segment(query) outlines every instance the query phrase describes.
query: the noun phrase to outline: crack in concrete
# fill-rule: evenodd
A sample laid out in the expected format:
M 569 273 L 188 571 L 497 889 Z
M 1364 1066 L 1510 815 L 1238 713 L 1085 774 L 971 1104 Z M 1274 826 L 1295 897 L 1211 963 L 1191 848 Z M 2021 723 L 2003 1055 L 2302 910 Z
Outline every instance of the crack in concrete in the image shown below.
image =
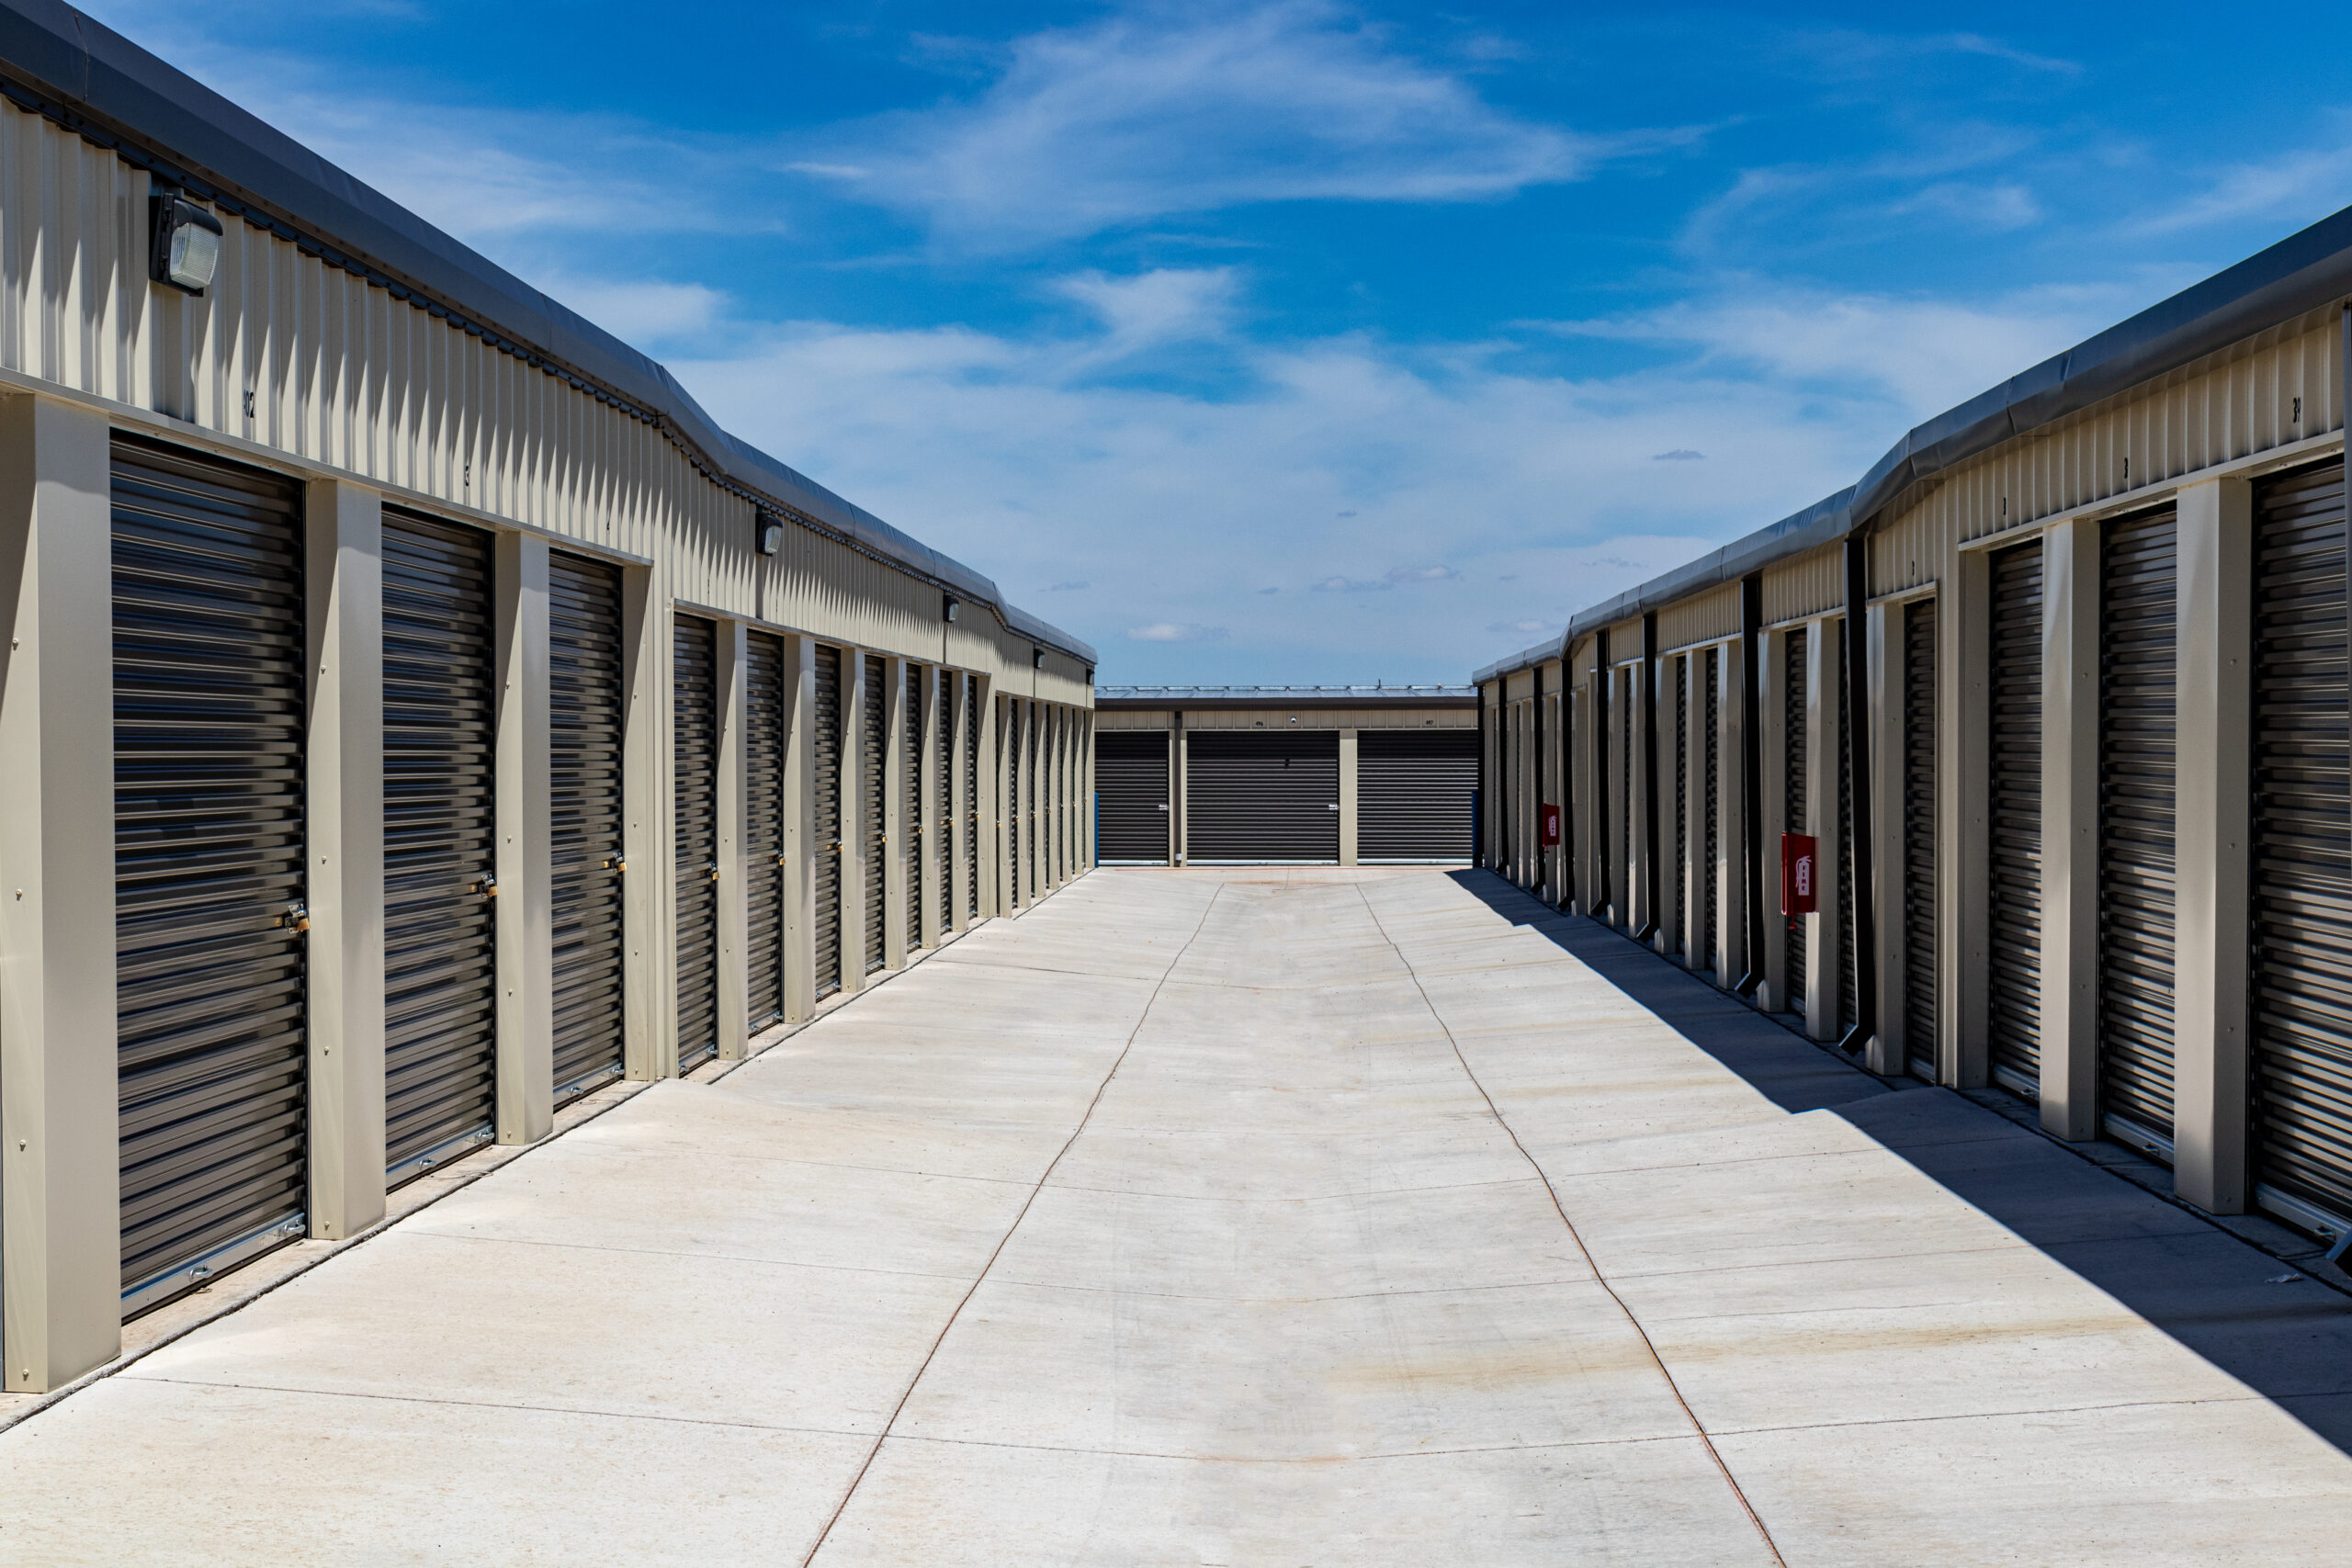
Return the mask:
M 1141 1032 L 1170 975 L 1199 938 L 1226 886 L 1219 883 L 1204 904 L 1193 932 L 1170 961 L 1167 971 L 1153 987 L 1120 1052 L 1102 1078 L 1078 1123 L 1044 1171 L 967 1291 L 953 1309 L 900 1396 L 884 1427 L 800 1563 L 803 1568 L 813 1562 L 891 1435 L 897 1422 L 947 1337 L 1018 1229 L 1057 1166 L 1078 1141 Z
M 1608 1294 L 1639 1338 L 1660 1376 L 1724 1480 L 1776 1562 L 1786 1568 L 1786 1561 L 1770 1532 L 1717 1448 L 1713 1438 L 1691 1407 L 1634 1312 L 1611 1284 L 1568 1215 L 1550 1178 L 1519 1137 L 1469 1064 L 1444 1017 L 1428 993 L 1409 958 L 1388 934 L 1363 886 L 1357 885 L 1357 892 L 1376 931 L 1408 970 L 1425 1008 L 1443 1031 L 1463 1071 L 1486 1102 L 1490 1115 L 1531 1168 L 1542 1178 L 1564 1226 L 1584 1258 L 1600 1289 Z

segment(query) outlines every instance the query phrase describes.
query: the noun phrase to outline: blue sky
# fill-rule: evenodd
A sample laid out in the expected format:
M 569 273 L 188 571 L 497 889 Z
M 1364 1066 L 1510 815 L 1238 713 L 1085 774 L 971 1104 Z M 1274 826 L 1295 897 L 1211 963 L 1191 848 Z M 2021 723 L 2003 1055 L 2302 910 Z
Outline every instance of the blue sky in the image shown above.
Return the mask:
M 2352 79 L 2301 12 L 2144 6 L 2120 29 L 2110 9 L 1977 6 L 1950 19 L 1857 6 L 1766 10 L 1508 6 L 851 4 L 671 6 L 338 0 L 175 6 L 125 0 L 87 8 L 665 362 L 728 427 L 999 581 L 1012 598 L 1098 645 L 1102 682 L 1450 681 L 1559 626 L 1573 611 L 1848 484 L 1910 423 L 2352 201 Z

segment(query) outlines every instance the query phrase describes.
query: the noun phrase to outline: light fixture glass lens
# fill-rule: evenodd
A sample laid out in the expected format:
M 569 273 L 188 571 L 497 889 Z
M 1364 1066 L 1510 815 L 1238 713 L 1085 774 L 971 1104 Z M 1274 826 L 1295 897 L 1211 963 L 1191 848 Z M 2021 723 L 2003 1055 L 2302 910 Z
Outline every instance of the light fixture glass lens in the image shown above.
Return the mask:
M 218 269 L 221 237 L 197 224 L 184 222 L 173 230 L 169 256 L 169 276 L 174 283 L 191 289 L 202 289 L 210 287 Z

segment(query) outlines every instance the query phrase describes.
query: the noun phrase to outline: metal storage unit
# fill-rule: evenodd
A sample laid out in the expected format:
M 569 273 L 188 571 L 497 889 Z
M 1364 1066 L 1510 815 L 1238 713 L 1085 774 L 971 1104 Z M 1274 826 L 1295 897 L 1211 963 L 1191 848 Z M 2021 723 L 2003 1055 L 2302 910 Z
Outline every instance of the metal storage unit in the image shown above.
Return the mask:
M 981 768 L 979 682 L 978 676 L 967 676 L 963 679 L 966 751 L 965 812 L 967 827 L 964 848 L 967 879 L 967 919 L 975 921 L 980 917 L 980 845 L 982 835 L 979 810 Z
M 1004 906 L 1019 907 L 1023 880 L 1020 874 L 1020 807 L 1017 766 L 1008 767 L 1008 759 L 1018 759 L 1018 740 L 1015 728 L 1018 718 L 1018 705 L 1008 698 L 1001 705 L 993 773 L 999 784 L 998 807 L 1007 883 L 1001 893 Z
M 1914 1075 L 1935 1082 L 1939 1027 L 1937 931 L 1937 602 L 1924 597 L 1904 607 L 1902 654 L 1903 726 L 1901 765 L 1903 812 L 1905 1017 L 1907 1065 Z
M 1681 953 L 1687 881 L 1684 871 L 1690 850 L 1689 798 L 1690 759 L 1689 728 L 1690 719 L 1685 658 L 1679 657 L 1666 661 L 1673 694 L 1672 750 L 1667 785 L 1670 792 L 1670 809 L 1666 815 L 1665 874 L 1661 878 L 1662 952 Z
M 718 1051 L 718 875 L 717 800 L 718 733 L 716 624 L 680 613 L 673 621 L 673 804 L 678 1069 L 683 1072 Z
M 745 970 L 749 1028 L 754 1033 L 782 1020 L 785 1009 L 783 953 L 786 866 L 784 761 L 786 752 L 785 649 L 779 637 L 750 631 L 745 638 L 744 779 Z
M 617 568 L 577 556 L 551 551 L 549 565 L 549 666 L 552 1023 L 556 1095 L 559 1104 L 624 1070 L 622 685 L 620 578 Z
M 1784 825 L 1788 831 L 1804 833 L 1807 825 L 1809 762 L 1807 631 L 1799 628 L 1786 634 L 1783 668 L 1784 780 Z M 1789 1011 L 1804 1016 L 1808 1007 L 1807 981 L 1809 929 L 1806 916 L 1785 916 L 1785 965 Z
M 305 661 L 304 536 L 299 486 L 273 475 L 119 438 L 112 460 L 115 854 L 121 1287 L 126 1315 L 159 1303 L 242 1258 L 304 1234 L 307 1200 L 305 873 Z
M 2168 1159 L 2173 1134 L 2174 1068 L 2177 513 L 2170 508 L 2106 525 L 2100 550 L 2098 1100 L 2103 1130 L 2131 1145 Z
M 880 656 L 865 655 L 864 690 L 860 718 L 859 829 L 863 849 L 863 886 L 865 903 L 863 928 L 863 967 L 865 974 L 878 971 L 885 964 L 885 819 L 887 764 L 888 665 Z
M 1339 846 L 1339 766 L 1337 733 L 1329 731 L 1199 729 L 1188 736 L 1187 789 L 1190 861 L 1195 863 L 1336 863 Z
M 938 676 L 935 710 L 936 822 L 935 841 L 932 856 L 939 931 L 943 939 L 953 926 L 953 866 L 955 807 L 953 786 L 954 692 L 960 676 L 944 670 Z
M 842 881 L 844 849 L 841 767 L 843 743 L 842 654 L 839 648 L 820 644 L 815 647 L 813 711 L 810 732 L 813 795 L 811 858 L 815 996 L 821 999 L 840 990 L 842 972 Z
M 1837 623 L 1832 647 L 1837 652 L 1839 666 L 1831 677 L 1837 694 L 1839 742 L 1837 760 L 1838 816 L 1837 824 L 1837 906 L 1839 920 L 1837 979 L 1838 1026 L 1842 1037 L 1856 1027 L 1860 1018 L 1857 899 L 1858 894 L 1851 713 L 1849 682 L 1842 677 L 1848 626 L 1842 621 Z
M 2352 1217 L 2352 789 L 2347 789 L 2346 563 L 2342 462 L 2260 482 L 2255 491 L 2254 861 L 2251 870 L 2251 1171 L 2258 1201 L 2309 1229 L 2341 1229 Z
M 1165 730 L 1101 731 L 1096 738 L 1096 778 L 1100 816 L 1098 858 L 1103 864 L 1166 864 L 1170 863 L 1170 732 Z
M 1359 731 L 1357 788 L 1359 861 L 1364 863 L 1467 863 L 1472 858 L 1472 796 L 1477 786 L 1479 741 L 1476 729 L 1366 729 Z
M 487 533 L 386 508 L 382 518 L 385 1039 L 386 1160 L 392 1180 L 406 1179 L 491 1136 L 495 1111 L 496 963 L 492 894 L 495 885 L 495 702 L 493 558 Z
M 929 845 L 922 820 L 922 769 L 925 709 L 922 693 L 922 668 L 910 662 L 905 669 L 904 697 L 904 739 L 903 824 L 905 835 L 906 888 L 905 932 L 909 953 L 922 948 L 922 911 L 924 878 Z
M 1988 1034 L 1994 1080 L 2029 1098 L 2038 1098 L 2041 941 L 2041 653 L 2043 616 L 2042 550 L 2039 541 L 1996 552 L 1991 558 L 1991 741 L 1987 763 L 1990 823 L 1990 931 Z
M 1701 852 L 1697 922 L 1702 946 L 1696 960 L 1710 968 L 1720 968 L 1723 947 L 1717 931 L 1718 893 L 1716 868 L 1721 849 L 1720 681 L 1720 649 L 1710 649 L 1702 652 L 1702 706 L 1701 716 L 1702 754 Z M 1570 814 L 1563 810 L 1564 829 Z

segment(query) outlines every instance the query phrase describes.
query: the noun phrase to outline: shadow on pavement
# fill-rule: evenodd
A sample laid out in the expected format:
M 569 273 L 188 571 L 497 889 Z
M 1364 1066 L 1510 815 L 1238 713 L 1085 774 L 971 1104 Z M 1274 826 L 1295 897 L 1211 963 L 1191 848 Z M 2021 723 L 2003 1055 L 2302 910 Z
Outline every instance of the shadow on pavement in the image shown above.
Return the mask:
M 2168 1200 L 2168 1174 L 2112 1145 L 2064 1145 L 1959 1092 L 1909 1080 L 1883 1080 L 1828 1047 L 1806 1040 L 1596 920 L 1555 911 L 1487 871 L 1459 871 L 1452 879 L 1501 917 L 1557 944 L 1785 1111 L 1831 1112 L 2299 1419 L 2341 1450 L 2352 1455 L 2352 1300 L 2316 1280 L 2278 1280 L 2306 1272 L 2302 1258 L 2286 1263 L 2207 1216 Z M 2226 1222 L 2270 1233 L 2318 1267 L 2317 1249 L 2263 1220 Z

